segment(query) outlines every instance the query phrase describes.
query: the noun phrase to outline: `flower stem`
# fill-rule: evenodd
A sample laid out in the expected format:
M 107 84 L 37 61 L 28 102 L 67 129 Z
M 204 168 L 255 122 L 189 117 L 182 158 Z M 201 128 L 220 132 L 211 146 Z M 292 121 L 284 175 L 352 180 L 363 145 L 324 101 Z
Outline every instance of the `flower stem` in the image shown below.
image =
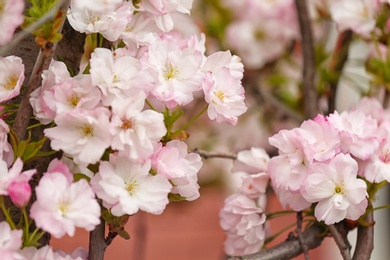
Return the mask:
M 172 135 L 173 136 L 174 136 L 183 130 L 184 130 L 194 122 L 203 114 L 207 111 L 208 107 L 208 105 L 206 105 L 206 107 L 193 118 L 186 124 L 182 127 L 175 131 Z
M 16 229 L 16 226 L 11 217 L 6 207 L 5 208 L 4 200 L 4 196 L 0 196 L 0 207 L 2 210 L 6 219 L 10 226 L 12 230 Z

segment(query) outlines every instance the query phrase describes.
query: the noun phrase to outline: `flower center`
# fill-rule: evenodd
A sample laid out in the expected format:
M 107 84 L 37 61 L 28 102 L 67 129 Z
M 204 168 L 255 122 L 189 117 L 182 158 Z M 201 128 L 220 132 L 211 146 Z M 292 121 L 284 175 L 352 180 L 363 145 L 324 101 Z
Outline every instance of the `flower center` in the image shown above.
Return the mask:
M 67 213 L 69 209 L 70 203 L 69 201 L 60 201 L 58 204 L 58 208 L 60 211 L 62 216 L 66 215 L 66 213 Z
M 126 189 L 130 195 L 133 195 L 134 194 L 136 190 L 137 182 L 138 181 L 134 180 L 130 182 L 131 183 L 127 185 L 126 188 Z
M 15 87 L 17 83 L 18 79 L 19 78 L 14 75 L 10 76 L 4 86 L 4 89 L 9 90 L 13 90 Z M 1 5 L 0 7 L 1 9 Z
M 342 180 L 341 183 L 337 184 L 334 190 L 335 193 L 338 194 L 344 194 L 345 190 L 344 189 L 344 183 Z
M 70 105 L 70 106 L 75 108 L 79 102 L 80 101 L 80 97 L 76 94 L 72 94 L 67 100 L 69 105 Z
M 95 24 L 95 22 L 99 21 L 101 19 L 100 16 L 96 16 L 90 13 L 88 20 L 88 24 L 89 23 L 93 25 Z
M 130 120 L 124 120 L 122 124 L 121 129 L 125 130 L 130 129 L 133 127 L 133 122 Z
M 93 136 L 94 132 L 94 130 L 93 126 L 90 125 L 86 125 L 81 128 L 81 129 L 84 136 Z
M 177 69 L 177 67 L 175 67 L 171 64 L 169 64 L 169 65 L 163 73 L 163 76 L 165 80 L 168 80 L 174 78 L 178 76 L 179 72 Z

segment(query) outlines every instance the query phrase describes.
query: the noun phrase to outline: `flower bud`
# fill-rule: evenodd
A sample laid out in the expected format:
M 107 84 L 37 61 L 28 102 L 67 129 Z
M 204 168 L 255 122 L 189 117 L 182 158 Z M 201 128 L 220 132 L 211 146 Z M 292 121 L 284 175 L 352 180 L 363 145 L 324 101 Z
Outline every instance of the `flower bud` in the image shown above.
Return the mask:
M 8 187 L 8 193 L 12 201 L 17 207 L 22 208 L 26 206 L 29 201 L 31 197 L 31 188 L 28 182 L 11 182 Z

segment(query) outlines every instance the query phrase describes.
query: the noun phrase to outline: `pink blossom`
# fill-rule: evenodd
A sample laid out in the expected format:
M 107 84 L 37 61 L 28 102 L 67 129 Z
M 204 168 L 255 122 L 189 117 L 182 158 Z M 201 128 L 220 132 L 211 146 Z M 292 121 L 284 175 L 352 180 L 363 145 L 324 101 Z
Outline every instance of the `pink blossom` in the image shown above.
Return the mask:
M 244 172 L 248 174 L 256 174 L 258 173 L 267 171 L 268 163 L 270 159 L 268 154 L 267 153 L 263 148 L 251 147 L 251 149 L 250 150 L 246 150 L 240 151 L 237 153 L 237 159 L 234 163 L 234 168 L 233 166 L 232 172 Z
M 59 238 L 65 235 L 74 236 L 76 227 L 84 228 L 88 231 L 92 231 L 100 222 L 100 207 L 91 188 L 86 180 L 82 179 L 74 183 L 69 182 L 63 174 L 59 172 L 55 173 L 45 174 L 41 179 L 36 189 L 37 200 L 31 205 L 30 215 L 34 220 L 38 227 L 48 232 L 54 237 Z
M 203 59 L 203 54 L 191 47 L 179 46 L 173 42 L 185 42 L 180 37 L 174 37 L 176 38 L 159 40 L 149 46 L 148 51 L 141 59 L 143 64 L 154 72 L 154 87 L 151 92 L 157 99 L 165 104 L 168 108 L 172 108 L 178 105 L 185 106 L 193 100 L 193 93 L 201 89 L 203 74 L 200 69 Z
M 66 66 L 65 63 L 54 60 L 52 60 L 48 70 L 43 71 L 42 76 L 42 85 L 32 92 L 30 96 L 30 103 L 33 108 L 33 112 L 36 119 L 40 121 L 40 123 L 45 124 L 45 125 L 50 123 L 54 120 L 55 112 L 48 107 L 43 98 L 43 93 L 46 91 L 50 91 L 53 86 L 60 82 L 69 80 L 71 78 Z
M 193 0 L 180 0 L 182 1 L 176 0 L 145 0 L 140 3 L 142 7 L 148 14 L 148 15 L 154 19 L 158 28 L 165 32 L 170 32 L 173 28 L 173 21 L 170 13 L 177 11 L 182 13 L 189 14 L 191 9 Z
M 16 56 L 9 56 L 5 57 L 0 57 L 0 102 L 4 102 L 9 100 L 19 95 L 21 87 L 25 78 L 24 73 L 25 68 L 22 59 Z
M 121 49 L 116 50 L 116 52 L 112 52 L 111 50 L 103 48 L 96 48 L 91 55 L 91 67 L 90 71 L 93 84 L 98 86 L 102 93 L 102 104 L 110 106 L 114 99 L 120 97 L 124 98 L 132 96 L 135 93 L 141 91 L 145 92 L 145 94 L 149 93 L 151 86 L 151 78 L 146 68 L 144 70 L 139 60 L 128 55 L 126 56 L 120 56 L 115 54 Z
M 24 8 L 24 0 L 3 0 L 1 4 L 0 23 L 0 29 L 1 33 L 0 40 L 0 46 L 6 45 L 12 38 L 14 34 L 16 28 L 22 24 L 24 20 L 23 14 Z
M 340 114 L 336 112 L 328 116 L 328 121 L 339 131 L 341 140 L 340 144 L 340 148 L 343 153 L 350 153 L 355 156 L 363 160 L 368 159 L 374 152 L 379 146 L 380 138 L 378 135 L 378 124 L 376 120 L 366 115 L 360 111 L 352 111 L 350 112 L 343 112 Z
M 208 74 L 204 81 L 203 90 L 206 102 L 209 104 L 207 112 L 208 115 L 211 120 L 215 120 L 219 123 L 222 122 L 226 122 L 232 125 L 236 125 L 238 121 L 238 116 L 246 112 L 247 108 L 244 102 L 245 97 L 244 90 L 239 79 L 234 78 L 230 73 L 230 69 L 224 67 L 214 72 Z
M 10 130 L 8 125 L 7 124 L 4 120 L 0 119 L 0 159 L 6 160 L 5 159 L 5 158 L 7 154 L 12 152 L 12 148 L 11 146 L 8 142 L 8 134 Z
M 269 176 L 267 173 L 263 172 L 264 173 L 251 174 L 244 178 L 241 186 L 238 190 L 243 194 L 244 194 L 250 198 L 254 199 L 259 198 L 264 194 L 266 193 L 266 189 L 269 181 Z
M 19 250 L 22 245 L 22 239 L 23 231 L 21 230 L 12 230 L 7 222 L 3 221 L 4 222 L 0 222 L 0 254 L 2 259 L 7 260 L 26 260 L 19 252 Z
M 112 124 L 111 131 L 113 138 L 111 145 L 112 148 L 122 152 L 131 160 L 141 161 L 150 157 L 154 151 L 154 148 L 166 132 L 166 128 L 164 124 L 164 117 L 162 114 L 152 110 L 142 110 L 144 106 L 145 94 L 139 92 L 130 98 L 124 99 L 117 98 L 112 105 L 112 116 L 111 120 Z
M 130 16 L 135 9 L 132 3 L 128 2 L 124 3 L 114 10 L 107 9 L 101 10 L 99 7 L 97 11 L 83 8 L 80 4 L 72 2 L 71 7 L 68 12 L 67 17 L 69 22 L 74 29 L 82 33 L 92 34 L 93 33 L 99 33 L 103 35 L 107 40 L 112 41 L 116 41 L 119 37 L 123 31 L 128 21 L 127 17 Z
M 140 210 L 155 214 L 161 214 L 168 203 L 168 194 L 171 190 L 172 186 L 166 177 L 160 174 L 154 176 L 149 173 L 151 166 L 150 160 L 143 164 L 130 162 L 125 156 L 119 154 L 117 158 L 111 158 L 111 162 L 100 162 L 99 171 L 91 180 L 91 186 L 98 197 L 103 200 L 103 205 L 111 210 L 111 213 L 116 216 L 121 216 L 126 214 L 131 215 L 135 214 Z
M 202 65 L 202 69 L 203 71 L 214 72 L 218 71 L 220 69 L 225 67 L 229 69 L 231 75 L 235 78 L 240 80 L 243 78 L 244 66 L 241 61 L 241 60 L 238 56 L 234 55 L 232 55 L 230 51 L 224 51 L 226 52 L 219 51 L 208 56 L 206 62 Z
M 46 245 L 38 249 L 35 247 L 27 247 L 23 248 L 21 252 L 26 259 L 31 260 L 87 260 L 88 256 L 88 253 L 83 249 L 77 248 L 72 254 L 68 254 L 60 250 L 54 250 L 48 245 Z
M 308 201 L 314 203 L 318 203 L 315 208 L 315 216 L 319 221 L 323 221 L 328 225 L 341 221 L 345 218 L 355 220 L 359 218 L 364 213 L 367 206 L 367 187 L 365 182 L 357 177 L 358 163 L 349 155 L 339 154 L 327 163 L 317 163 L 312 165 L 312 173 L 306 179 L 302 193 L 303 197 Z
M 278 199 L 283 207 L 286 208 L 288 207 L 295 211 L 301 211 L 311 206 L 311 203 L 306 200 L 301 194 L 300 191 L 292 192 L 288 190 L 284 189 L 281 189 L 273 185 L 273 189 L 276 194 L 278 198 Z
M 101 99 L 101 93 L 97 87 L 92 85 L 90 75 L 86 75 L 82 74 L 64 81 L 62 81 L 56 84 L 49 90 L 43 91 L 43 100 L 48 108 L 56 115 L 64 113 L 71 111 L 75 109 L 81 109 L 92 110 L 97 107 L 100 103 Z
M 192 171 L 197 172 L 200 168 L 202 164 L 200 156 L 194 153 L 188 153 L 188 146 L 184 142 L 176 140 L 172 140 L 163 147 L 153 156 L 152 165 L 156 169 L 157 173 L 161 174 L 165 176 L 169 179 L 179 178 L 185 176 L 187 172 Z
M 28 182 L 24 182 L 20 181 L 22 182 L 11 182 L 8 186 L 8 190 L 7 190 L 12 202 L 18 207 L 20 208 L 24 208 L 30 200 L 32 191 L 30 186 Z
M 185 142 L 176 140 L 172 140 L 154 154 L 152 158 L 152 167 L 156 170 L 158 174 L 162 174 L 174 184 L 172 191 L 172 193 L 179 194 L 189 200 L 194 200 L 199 197 L 199 188 L 197 174 L 203 164 L 199 155 L 195 153 L 188 153 L 188 148 Z
M 375 27 L 376 23 L 376 13 L 379 6 L 379 2 L 375 0 L 361 0 L 357 1 L 353 0 L 332 0 L 329 5 L 330 9 L 330 13 L 332 18 L 336 23 L 341 31 L 348 29 L 350 29 L 357 33 L 368 37 Z
M 72 5 L 76 7 L 78 9 L 85 9 L 98 13 L 102 12 L 113 11 L 119 7 L 123 2 L 123 0 L 72 0 Z
M 11 168 L 9 170 L 6 162 L 2 160 L 0 160 L 0 195 L 8 195 L 8 189 L 9 185 L 13 182 L 28 182 L 32 176 L 32 175 L 36 173 L 36 169 L 29 170 L 22 172 L 23 166 L 23 161 L 19 158 L 17 158 Z
M 111 135 L 109 131 L 109 119 L 110 113 L 108 109 L 100 107 L 90 111 L 78 110 L 58 115 L 55 120 L 57 126 L 45 130 L 44 133 L 51 141 L 51 147 L 55 150 L 62 150 L 73 158 L 76 163 L 84 165 L 93 164 L 99 161 L 104 152 L 111 145 Z
M 220 212 L 220 225 L 225 232 L 227 236 L 224 246 L 225 252 L 229 255 L 237 256 L 251 254 L 260 251 L 265 239 L 265 234 L 264 225 L 266 218 L 262 208 L 257 207 L 256 202 L 242 194 L 233 194 L 226 199 L 224 207 Z

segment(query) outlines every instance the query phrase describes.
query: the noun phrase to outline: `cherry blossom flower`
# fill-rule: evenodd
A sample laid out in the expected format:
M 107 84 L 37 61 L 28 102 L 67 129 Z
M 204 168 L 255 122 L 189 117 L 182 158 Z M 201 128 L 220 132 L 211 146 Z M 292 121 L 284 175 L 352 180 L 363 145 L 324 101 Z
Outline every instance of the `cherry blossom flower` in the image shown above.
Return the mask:
M 11 153 L 12 152 L 12 148 L 10 144 L 8 142 L 8 134 L 10 130 L 8 125 L 7 124 L 4 120 L 0 119 L 0 159 L 6 160 L 5 159 L 4 157 L 6 157 L 7 153 Z
M 353 220 L 357 219 L 365 212 L 367 205 L 367 187 L 365 182 L 361 179 L 357 179 L 358 163 L 348 154 L 339 154 L 326 163 L 316 163 L 312 165 L 312 173 L 306 178 L 302 194 L 305 199 L 312 203 L 318 202 L 315 208 L 315 216 L 320 221 L 324 221 L 326 225 L 337 223 L 345 218 Z
M 79 248 L 75 250 L 72 254 L 68 254 L 60 250 L 54 250 L 48 245 L 46 245 L 38 249 L 38 248 L 34 247 L 27 247 L 23 248 L 21 252 L 23 256 L 30 260 L 87 260 L 88 256 L 88 253 L 83 249 Z
M 23 165 L 23 161 L 19 158 L 18 157 L 10 169 L 9 170 L 6 161 L 0 160 L 0 195 L 9 195 L 8 190 L 9 185 L 13 182 L 28 182 L 32 176 L 32 175 L 36 173 L 35 169 L 24 171 L 22 173 Z
M 74 161 L 78 164 L 84 165 L 93 164 L 99 161 L 105 150 L 111 145 L 111 135 L 109 131 L 109 119 L 110 113 L 107 108 L 99 107 L 90 111 L 78 110 L 58 115 L 55 121 L 57 126 L 43 130 L 45 134 L 51 141 L 51 147 L 55 150 L 62 150 L 67 154 L 73 157 Z
M 191 47 L 178 46 L 172 42 L 184 41 L 178 37 L 174 36 L 175 37 L 170 39 L 168 38 L 159 40 L 149 46 L 146 54 L 142 56 L 141 60 L 145 66 L 153 70 L 155 76 L 154 78 L 155 84 L 153 89 L 151 92 L 157 99 L 165 104 L 168 108 L 172 108 L 178 105 L 185 106 L 193 100 L 193 93 L 196 91 L 201 90 L 202 82 L 204 75 L 201 71 L 200 68 L 203 61 L 203 54 Z M 166 35 L 167 36 L 171 36 L 174 34 Z
M 27 260 L 20 254 L 19 250 L 22 245 L 22 239 L 23 231 L 21 230 L 12 230 L 7 222 L 3 221 L 4 222 L 0 222 L 0 254 L 2 259 L 9 260 Z
M 43 91 L 43 99 L 47 107 L 56 115 L 64 113 L 71 111 L 75 109 L 81 109 L 92 110 L 97 107 L 100 103 L 101 99 L 101 93 L 97 87 L 92 85 L 90 75 L 84 75 L 82 74 L 64 81 L 62 81 L 56 84 L 49 90 Z
M 86 9 L 97 13 L 102 12 L 106 12 L 110 10 L 113 11 L 119 7 L 124 1 L 125 0 L 72 0 L 71 2 L 72 6 L 74 6 L 78 9 Z
M 139 92 L 130 98 L 124 99 L 116 98 L 112 105 L 111 132 L 113 137 L 111 145 L 112 148 L 123 152 L 129 159 L 137 161 L 142 161 L 150 157 L 154 151 L 154 148 L 160 140 L 166 133 L 166 128 L 164 124 L 164 117 L 162 114 L 152 110 L 142 110 L 144 106 L 144 101 L 146 97 L 142 92 Z
M 7 190 L 12 202 L 18 207 L 20 208 L 24 208 L 30 200 L 32 191 L 31 192 L 31 187 L 27 181 L 22 182 L 22 181 L 18 182 L 12 182 L 8 185 L 8 189 Z
M 107 40 L 112 41 L 116 41 L 119 37 L 123 31 L 128 22 L 127 16 L 130 16 L 135 9 L 131 2 L 126 2 L 121 5 L 113 11 L 112 9 L 100 9 L 101 5 L 97 6 L 99 10 L 94 9 L 85 9 L 82 4 L 79 3 L 83 0 L 79 0 L 81 1 L 72 2 L 69 10 L 67 16 L 68 21 L 75 30 L 80 32 L 90 34 L 95 33 L 99 33 L 103 35 Z
M 240 80 L 243 78 L 244 66 L 239 56 L 233 55 L 232 55 L 230 51 L 226 51 L 224 52 L 220 51 L 214 53 L 207 57 L 206 61 L 202 66 L 202 70 L 205 71 L 211 72 L 215 72 L 225 67 L 229 69 L 231 75 L 235 78 Z
M 329 5 L 331 17 L 336 23 L 341 31 L 348 29 L 354 30 L 353 31 L 364 36 L 369 36 L 370 32 L 374 30 L 376 22 L 375 16 L 379 6 L 379 1 L 365 0 L 353 1 L 355 0 L 332 0 Z
M 235 256 L 251 254 L 260 251 L 265 239 L 265 234 L 264 225 L 266 218 L 262 208 L 257 207 L 255 200 L 250 199 L 244 195 L 238 193 L 230 196 L 226 199 L 224 207 L 220 212 L 220 225 L 225 232 L 226 232 L 227 238 L 224 244 L 225 252 L 229 255 Z
M 23 14 L 24 8 L 24 0 L 2 0 L 0 8 L 0 31 L 2 32 L 0 35 L 0 46 L 3 46 L 9 42 L 12 38 L 14 34 L 16 28 L 22 24 L 24 20 Z
M 43 98 L 43 93 L 50 90 L 55 85 L 61 82 L 71 79 L 70 75 L 64 62 L 53 60 L 52 61 L 48 69 L 48 70 L 43 71 L 42 76 L 42 85 L 32 92 L 30 96 L 30 103 L 33 108 L 33 112 L 36 119 L 40 121 L 40 123 L 45 124 L 45 125 L 50 123 L 54 120 L 55 112 L 48 107 Z
M 206 102 L 209 104 L 207 112 L 208 115 L 211 120 L 215 120 L 219 123 L 222 122 L 226 122 L 232 125 L 236 125 L 238 121 L 237 117 L 246 112 L 247 108 L 244 102 L 245 97 L 244 90 L 239 79 L 234 78 L 230 73 L 230 69 L 224 67 L 214 72 L 208 74 L 204 81 L 203 90 Z
M 103 105 L 111 105 L 114 99 L 120 97 L 125 98 L 130 96 L 137 92 L 142 91 L 147 95 L 151 87 L 151 77 L 148 73 L 148 70 L 143 68 L 139 60 L 128 55 L 126 56 L 115 55 L 121 49 L 117 49 L 115 53 L 108 49 L 102 48 L 96 48 L 91 55 L 91 61 L 90 59 L 91 66 L 90 71 L 93 84 L 98 86 L 102 92 L 102 101 Z
M 357 110 L 349 112 L 345 111 L 340 114 L 337 111 L 329 115 L 328 120 L 339 132 L 341 141 L 340 144 L 340 148 L 343 153 L 350 153 L 355 156 L 363 160 L 365 160 L 369 158 L 379 146 L 380 141 L 380 136 L 378 136 L 378 125 L 377 121 L 370 116 L 365 115 L 363 112 Z
M 237 160 L 233 162 L 235 163 L 233 167 L 232 172 L 244 172 L 248 174 L 256 174 L 261 172 L 265 172 L 267 171 L 268 163 L 270 159 L 269 156 L 266 151 L 262 148 L 255 147 L 251 147 L 251 149 L 249 150 L 243 150 L 238 152 L 237 155 Z
M 45 173 L 35 190 L 38 199 L 31 205 L 30 215 L 34 220 L 38 227 L 48 232 L 54 237 L 59 238 L 65 235 L 74 236 L 76 227 L 84 228 L 88 231 L 92 231 L 100 222 L 100 207 L 91 188 L 86 180 L 82 179 L 74 183 L 70 182 L 65 175 L 59 172 Z
M 111 162 L 101 162 L 99 166 L 99 171 L 91 180 L 91 186 L 98 197 L 103 200 L 103 205 L 111 210 L 111 213 L 116 216 L 121 216 L 126 214 L 131 215 L 135 214 L 140 210 L 155 214 L 161 214 L 168 203 L 168 194 L 171 190 L 172 186 L 166 177 L 160 174 L 154 176 L 149 173 L 151 166 L 150 160 L 143 164 L 135 163 L 130 161 L 124 156 L 119 154 L 117 158 L 111 158 Z
M 189 14 L 192 7 L 193 0 L 143 0 L 141 3 L 142 8 L 155 20 L 157 26 L 164 32 L 168 32 L 172 30 L 174 24 L 170 13 L 177 11 L 182 13 Z
M 21 87 L 25 78 L 24 73 L 25 68 L 23 64 L 22 59 L 16 56 L 8 56 L 6 57 L 0 57 L 0 102 L 4 102 L 9 100 L 19 95 Z
M 199 155 L 195 153 L 188 153 L 188 148 L 186 143 L 176 140 L 172 140 L 158 150 L 156 152 L 152 157 L 152 166 L 158 173 L 163 175 L 171 181 L 174 185 L 171 193 L 179 194 L 187 200 L 194 200 L 199 197 L 199 188 L 197 174 L 203 164 Z

